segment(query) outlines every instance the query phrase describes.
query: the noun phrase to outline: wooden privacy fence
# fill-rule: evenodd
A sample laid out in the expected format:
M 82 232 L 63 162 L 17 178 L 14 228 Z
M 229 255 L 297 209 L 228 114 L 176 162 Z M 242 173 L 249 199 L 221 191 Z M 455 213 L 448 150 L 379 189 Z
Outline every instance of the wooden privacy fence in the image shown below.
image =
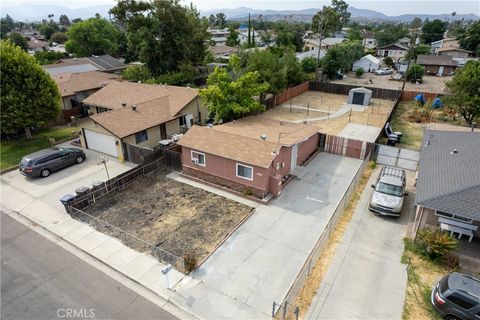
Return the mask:
M 309 83 L 308 81 L 299 85 L 287 89 L 281 93 L 277 94 L 274 99 L 275 101 L 275 106 L 279 105 L 309 90 Z
M 361 85 L 351 85 L 335 83 L 328 82 L 310 81 L 308 90 L 313 91 L 318 91 L 337 94 L 347 95 L 351 89 L 362 87 Z M 364 87 L 372 91 L 372 97 L 375 98 L 390 100 L 395 100 L 399 95 L 401 91 L 399 90 L 388 89 L 372 87 Z
M 328 153 L 346 156 L 349 157 L 364 160 L 369 153 L 373 150 L 374 144 L 369 142 L 346 138 L 337 136 L 322 134 L 324 136 L 320 138 L 320 141 L 324 142 L 323 151 Z
M 412 101 L 418 93 L 423 93 L 424 96 L 426 100 L 432 100 L 436 98 L 436 97 L 440 97 L 444 95 L 438 93 L 424 92 L 419 91 L 417 92 L 409 91 L 405 91 L 401 93 L 401 100 L 404 101 Z

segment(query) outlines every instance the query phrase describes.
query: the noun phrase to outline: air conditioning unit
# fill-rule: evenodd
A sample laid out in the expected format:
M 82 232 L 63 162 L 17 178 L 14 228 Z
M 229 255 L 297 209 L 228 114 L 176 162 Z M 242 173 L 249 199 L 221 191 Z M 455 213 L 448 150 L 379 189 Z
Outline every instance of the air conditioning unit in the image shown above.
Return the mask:
M 192 163 L 194 164 L 198 164 L 199 162 L 199 160 L 197 159 L 192 159 Z

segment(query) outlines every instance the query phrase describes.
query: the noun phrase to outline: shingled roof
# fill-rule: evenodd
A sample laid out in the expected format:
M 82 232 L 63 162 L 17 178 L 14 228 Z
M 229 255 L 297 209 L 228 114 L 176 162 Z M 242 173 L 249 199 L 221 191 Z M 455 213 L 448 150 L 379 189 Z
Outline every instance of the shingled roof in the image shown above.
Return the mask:
M 73 73 L 66 73 L 54 75 L 52 76 L 53 80 L 57 83 L 62 97 L 75 95 L 79 92 L 100 88 L 105 85 L 110 81 L 114 81 L 115 79 L 119 79 L 119 76 L 112 74 L 96 71 L 89 71 L 91 72 Z
M 436 210 L 462 216 L 476 220 L 480 220 L 480 132 L 459 132 L 426 130 L 421 151 L 415 200 L 415 204 Z

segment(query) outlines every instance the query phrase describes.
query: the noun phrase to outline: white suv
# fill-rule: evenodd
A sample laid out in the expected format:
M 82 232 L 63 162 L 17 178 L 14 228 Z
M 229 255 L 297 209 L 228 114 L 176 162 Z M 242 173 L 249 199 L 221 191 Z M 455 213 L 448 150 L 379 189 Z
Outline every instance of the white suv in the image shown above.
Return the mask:
M 405 191 L 406 183 L 406 172 L 402 169 L 391 167 L 384 167 L 381 171 L 380 175 L 376 183 L 371 186 L 374 190 L 369 206 L 369 210 L 381 215 L 398 217 L 402 211 L 404 196 L 408 195 Z

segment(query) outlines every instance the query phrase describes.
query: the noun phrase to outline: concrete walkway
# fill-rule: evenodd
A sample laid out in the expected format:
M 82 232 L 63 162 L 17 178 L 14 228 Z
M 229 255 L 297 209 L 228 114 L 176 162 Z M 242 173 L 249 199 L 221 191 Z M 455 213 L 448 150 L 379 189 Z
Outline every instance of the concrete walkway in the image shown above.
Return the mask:
M 72 218 L 55 202 L 43 192 L 31 194 L 11 184 L 13 180 L 1 178 L 1 209 L 7 212 L 15 211 L 43 228 L 59 239 L 68 242 L 76 249 L 87 254 L 103 264 L 112 272 L 121 274 L 163 299 L 162 307 L 180 318 L 237 319 L 266 319 L 270 317 L 272 303 L 283 299 L 347 187 L 361 164 L 360 160 L 322 153 L 312 160 L 305 169 L 308 174 L 293 180 L 286 188 L 281 197 L 273 201 L 271 205 L 261 205 L 257 210 L 203 265 L 188 277 L 174 269 L 170 274 L 172 289 L 168 289 L 161 270 L 166 266 L 151 256 L 134 251 L 118 240 L 97 231 L 89 225 Z M 67 178 L 70 187 L 74 182 Z
M 187 301 L 192 292 L 197 293 L 204 292 L 203 298 L 192 301 L 191 306 L 196 313 L 206 318 L 246 318 L 250 319 L 267 318 L 271 316 L 272 303 L 282 301 L 307 258 L 315 243 L 322 233 L 334 210 L 361 164 L 361 160 L 324 153 L 320 153 L 304 168 L 306 173 L 301 180 L 297 179 L 292 180 L 280 197 L 272 201 L 270 205 L 258 207 L 255 213 L 198 269 L 191 274 L 199 282 L 179 283 L 175 290 Z M 239 314 L 223 302 L 224 297 L 233 297 L 242 307 Z M 214 314 L 205 312 L 215 310 Z
M 173 171 L 166 176 L 171 179 L 197 188 L 202 189 L 237 202 L 246 205 L 250 207 L 256 208 L 260 206 L 261 204 L 257 202 L 236 195 L 230 192 L 225 191 L 219 188 L 213 187 L 204 183 L 183 177 L 177 172 Z
M 305 319 L 401 319 L 403 310 L 407 280 L 406 265 L 400 263 L 403 250 L 403 239 L 408 221 L 414 196 L 407 197 L 403 213 L 399 219 L 378 217 L 368 210 L 368 204 L 371 196 L 372 190 L 369 186 L 374 183 L 381 168 L 377 168 L 372 175 L 363 193 L 355 211 L 352 219 L 342 239 L 336 250 L 334 257 L 306 315 Z M 413 173 L 407 171 L 407 182 L 413 182 Z

